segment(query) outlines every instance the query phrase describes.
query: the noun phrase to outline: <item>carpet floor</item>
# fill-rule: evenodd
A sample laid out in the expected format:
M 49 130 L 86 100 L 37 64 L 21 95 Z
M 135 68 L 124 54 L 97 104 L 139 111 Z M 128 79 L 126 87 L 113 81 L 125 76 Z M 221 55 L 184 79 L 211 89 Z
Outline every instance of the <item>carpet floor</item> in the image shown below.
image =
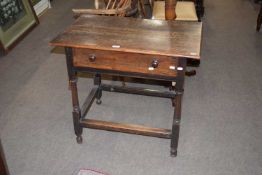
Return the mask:
M 183 100 L 181 130 L 179 144 L 178 157 L 170 158 L 170 140 L 87 129 L 83 133 L 83 144 L 78 145 L 75 140 L 71 112 L 71 95 L 68 89 L 65 59 L 62 53 L 53 52 L 52 47 L 48 46 L 49 41 L 74 21 L 71 9 L 76 7 L 91 6 L 90 1 L 69 0 L 54 0 L 51 7 L 40 19 L 40 24 L 6 56 L 0 58 L 0 134 L 9 169 L 11 175 L 70 175 L 75 174 L 81 169 L 92 169 L 114 175 L 205 175 L 261 175 L 262 169 L 262 76 L 262 34 L 255 31 L 256 19 L 260 6 L 251 0 L 205 0 L 205 16 L 203 20 L 203 37 L 201 55 L 201 64 L 195 77 L 186 77 L 185 88 L 185 94 Z M 168 128 L 172 120 L 173 110 L 170 100 L 166 99 L 111 93 L 104 93 L 102 98 L 103 102 L 101 106 L 95 105 L 91 107 L 90 116 L 97 116 L 101 119 Z M 92 87 L 93 82 L 91 78 L 79 78 L 80 102 Z M 120 83 L 108 81 L 108 83 Z

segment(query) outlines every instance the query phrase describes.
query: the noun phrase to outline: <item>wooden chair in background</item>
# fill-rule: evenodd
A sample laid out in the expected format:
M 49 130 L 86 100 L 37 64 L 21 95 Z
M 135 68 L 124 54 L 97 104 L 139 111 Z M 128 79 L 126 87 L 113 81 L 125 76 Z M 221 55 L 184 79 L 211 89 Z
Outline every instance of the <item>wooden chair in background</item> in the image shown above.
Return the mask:
M 73 12 L 77 15 L 87 14 L 102 15 L 121 16 L 131 16 L 137 12 L 137 0 L 95 0 L 94 3 L 95 8 L 93 9 L 73 9 Z
M 199 18 L 197 14 L 195 2 L 203 1 L 204 0 L 183 1 L 171 0 L 159 1 L 149 0 L 151 6 L 152 12 L 152 19 L 169 20 L 195 21 L 200 21 L 200 16 Z M 138 4 L 142 15 L 144 18 L 146 15 L 146 11 L 144 5 L 144 0 L 95 0 L 94 4 L 96 8 L 92 9 L 73 9 L 73 12 L 77 15 L 88 14 L 103 15 L 126 16 L 131 16 L 135 14 L 138 10 Z M 200 62 L 192 60 L 188 60 L 188 66 L 192 66 L 194 67 L 199 66 Z M 186 76 L 191 76 L 196 74 L 196 70 L 186 71 Z M 124 86 L 124 80 L 122 79 Z
M 138 11 L 138 4 L 141 5 L 142 0 L 100 0 L 94 0 L 94 8 L 92 9 L 72 9 L 72 10 L 76 15 L 76 17 L 85 14 L 99 15 L 118 16 L 127 17 L 136 15 Z M 113 80 L 118 80 L 122 81 L 122 85 L 125 86 L 125 81 L 124 77 L 120 77 L 112 76 Z M 139 4 L 138 3 L 138 1 L 141 3 Z

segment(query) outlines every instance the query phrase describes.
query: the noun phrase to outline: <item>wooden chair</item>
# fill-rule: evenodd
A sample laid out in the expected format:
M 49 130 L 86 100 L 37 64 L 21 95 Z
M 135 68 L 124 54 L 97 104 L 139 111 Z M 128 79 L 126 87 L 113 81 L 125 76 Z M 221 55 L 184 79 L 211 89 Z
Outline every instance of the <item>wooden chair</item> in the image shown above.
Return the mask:
M 201 17 L 203 14 L 203 0 L 180 1 L 175 0 L 168 0 L 164 1 L 154 1 L 152 5 L 153 6 L 152 15 L 152 19 L 155 19 L 164 20 L 168 18 L 168 20 L 172 20 L 189 21 L 201 21 Z M 166 17 L 166 15 L 170 15 Z
M 257 25 L 256 29 L 259 33 L 261 27 L 262 21 L 262 3 L 261 5 L 260 12 L 259 12 L 257 20 Z
M 73 9 L 73 12 L 77 15 L 85 14 L 104 15 L 123 16 L 130 16 L 137 12 L 137 5 L 136 7 L 137 1 L 137 0 L 95 0 L 94 3 L 95 8 L 93 9 Z M 134 2 L 136 1 L 136 3 Z

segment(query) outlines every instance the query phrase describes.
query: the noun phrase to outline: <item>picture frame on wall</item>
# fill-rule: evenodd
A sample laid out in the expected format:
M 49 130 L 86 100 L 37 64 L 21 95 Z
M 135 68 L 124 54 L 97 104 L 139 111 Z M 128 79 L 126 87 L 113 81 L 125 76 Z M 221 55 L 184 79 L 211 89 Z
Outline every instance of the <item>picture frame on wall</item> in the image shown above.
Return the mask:
M 25 37 L 25 35 L 29 33 L 33 28 L 39 24 L 38 18 L 37 17 L 33 8 L 30 0 L 0 0 L 0 45 L 1 55 L 3 54 L 7 54 L 21 39 Z

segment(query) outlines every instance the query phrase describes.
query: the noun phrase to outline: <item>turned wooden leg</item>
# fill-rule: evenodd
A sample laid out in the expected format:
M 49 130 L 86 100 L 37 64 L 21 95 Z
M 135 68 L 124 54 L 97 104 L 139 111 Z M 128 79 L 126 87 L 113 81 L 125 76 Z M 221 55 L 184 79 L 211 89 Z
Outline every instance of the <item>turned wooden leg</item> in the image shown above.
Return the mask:
M 96 74 L 94 80 L 94 85 L 97 85 L 98 87 L 98 91 L 96 97 L 97 101 L 96 99 L 96 102 L 99 106 L 102 102 L 101 99 L 102 95 L 101 80 L 101 75 L 100 74 Z
M 146 16 L 146 12 L 144 4 L 144 0 L 138 0 L 139 2 L 139 6 L 142 13 L 142 17 L 145 18 Z
M 181 58 L 179 61 L 178 66 L 184 68 L 180 71 L 178 71 L 178 77 L 174 88 L 175 88 L 176 95 L 175 98 L 172 99 L 172 103 L 174 107 L 174 112 L 172 128 L 171 145 L 171 156 L 177 156 L 177 152 L 179 137 L 180 126 L 181 116 L 181 109 L 183 92 L 184 80 L 186 65 L 186 59 Z
M 69 81 L 69 84 L 72 95 L 72 99 L 73 111 L 72 113 L 73 117 L 74 128 L 76 136 L 77 143 L 82 143 L 82 127 L 80 126 L 81 112 L 79 105 L 78 93 L 77 88 L 77 80 L 76 73 L 73 69 L 73 53 L 72 48 L 65 48 L 66 57 L 67 69 Z
M 70 80 L 71 90 L 72 96 L 73 112 L 72 111 L 73 116 L 73 120 L 75 133 L 77 137 L 76 136 L 77 143 L 81 144 L 82 142 L 82 132 L 83 128 L 80 126 L 81 112 L 79 105 L 78 95 L 77 86 L 77 79 L 72 79 L 74 80 Z
M 173 98 L 174 102 L 173 103 L 175 107 L 173 121 L 172 130 L 171 147 L 171 156 L 177 156 L 177 152 L 179 136 L 180 127 L 181 115 L 181 108 L 182 96 L 182 92 L 178 93 L 174 99 Z

